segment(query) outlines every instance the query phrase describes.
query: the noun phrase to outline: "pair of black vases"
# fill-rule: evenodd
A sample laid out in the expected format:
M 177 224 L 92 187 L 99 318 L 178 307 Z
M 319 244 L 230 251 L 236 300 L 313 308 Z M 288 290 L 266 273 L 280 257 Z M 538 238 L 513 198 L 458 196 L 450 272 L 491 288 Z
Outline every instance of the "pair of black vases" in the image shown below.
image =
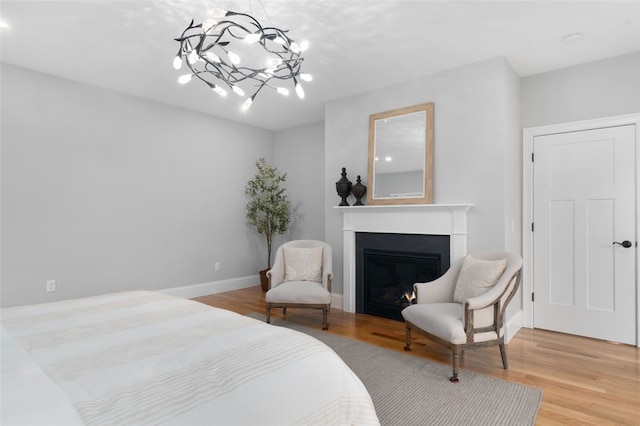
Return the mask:
M 366 186 L 361 183 L 361 177 L 359 174 L 357 177 L 357 182 L 354 186 L 352 183 L 347 177 L 346 167 L 342 168 L 341 178 L 336 182 L 336 186 L 337 194 L 341 197 L 341 201 L 339 206 L 349 206 L 349 203 L 347 201 L 347 197 L 352 193 L 356 199 L 354 206 L 360 206 L 364 205 L 361 200 L 364 196 L 367 190 Z

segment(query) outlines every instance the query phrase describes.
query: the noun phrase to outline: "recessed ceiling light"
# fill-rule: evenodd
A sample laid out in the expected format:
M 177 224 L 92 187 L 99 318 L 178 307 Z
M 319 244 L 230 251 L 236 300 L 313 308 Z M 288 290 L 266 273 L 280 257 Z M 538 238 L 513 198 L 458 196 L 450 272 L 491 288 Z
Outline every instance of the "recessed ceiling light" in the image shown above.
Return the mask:
M 0 20 L 0 28 L 7 28 L 9 27 L 8 23 L 3 20 Z
M 574 33 L 567 35 L 562 38 L 562 42 L 566 44 L 573 44 L 577 42 L 583 38 L 585 36 L 581 33 Z

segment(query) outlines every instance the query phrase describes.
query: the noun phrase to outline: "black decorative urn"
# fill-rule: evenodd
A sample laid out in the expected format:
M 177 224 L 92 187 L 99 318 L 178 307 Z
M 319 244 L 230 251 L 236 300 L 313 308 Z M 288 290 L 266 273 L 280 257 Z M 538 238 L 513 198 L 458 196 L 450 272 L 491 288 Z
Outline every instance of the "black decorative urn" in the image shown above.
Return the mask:
M 337 194 L 341 197 L 341 201 L 339 206 L 349 206 L 349 205 L 346 199 L 350 195 L 352 188 L 352 182 L 350 182 L 346 176 L 347 174 L 346 169 L 344 166 L 342 169 L 341 178 L 336 182 L 336 186 Z
M 356 198 L 356 203 L 355 201 L 354 206 L 360 206 L 364 205 L 361 200 L 364 195 L 366 194 L 366 190 L 367 190 L 366 186 L 361 183 L 361 176 L 357 174 L 357 180 L 356 184 L 352 186 L 352 192 L 355 198 Z

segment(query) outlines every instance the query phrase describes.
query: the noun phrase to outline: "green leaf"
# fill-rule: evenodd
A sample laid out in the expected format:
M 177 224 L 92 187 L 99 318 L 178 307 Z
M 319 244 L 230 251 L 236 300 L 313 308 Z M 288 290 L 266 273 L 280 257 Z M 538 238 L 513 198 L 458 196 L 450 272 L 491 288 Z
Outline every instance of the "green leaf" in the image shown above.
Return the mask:
M 271 268 L 271 248 L 274 237 L 287 231 L 291 221 L 291 204 L 286 193 L 286 189 L 280 185 L 286 181 L 286 173 L 279 173 L 276 168 L 268 164 L 264 158 L 260 158 L 255 162 L 258 171 L 254 178 L 246 184 L 245 190 L 248 200 L 246 207 L 246 216 L 248 223 L 264 236 L 267 242 L 268 258 L 267 268 Z

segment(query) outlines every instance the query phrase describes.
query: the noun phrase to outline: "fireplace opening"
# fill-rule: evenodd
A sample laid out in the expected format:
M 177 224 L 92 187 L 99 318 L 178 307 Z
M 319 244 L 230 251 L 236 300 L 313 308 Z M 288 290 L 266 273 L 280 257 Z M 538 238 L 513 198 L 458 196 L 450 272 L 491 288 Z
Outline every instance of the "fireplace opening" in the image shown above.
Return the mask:
M 413 284 L 417 282 L 429 282 L 439 277 L 449 268 L 449 237 L 438 235 L 357 233 L 356 238 L 356 312 L 364 313 L 393 319 L 402 320 L 401 311 L 410 304 L 415 296 L 413 292 Z

